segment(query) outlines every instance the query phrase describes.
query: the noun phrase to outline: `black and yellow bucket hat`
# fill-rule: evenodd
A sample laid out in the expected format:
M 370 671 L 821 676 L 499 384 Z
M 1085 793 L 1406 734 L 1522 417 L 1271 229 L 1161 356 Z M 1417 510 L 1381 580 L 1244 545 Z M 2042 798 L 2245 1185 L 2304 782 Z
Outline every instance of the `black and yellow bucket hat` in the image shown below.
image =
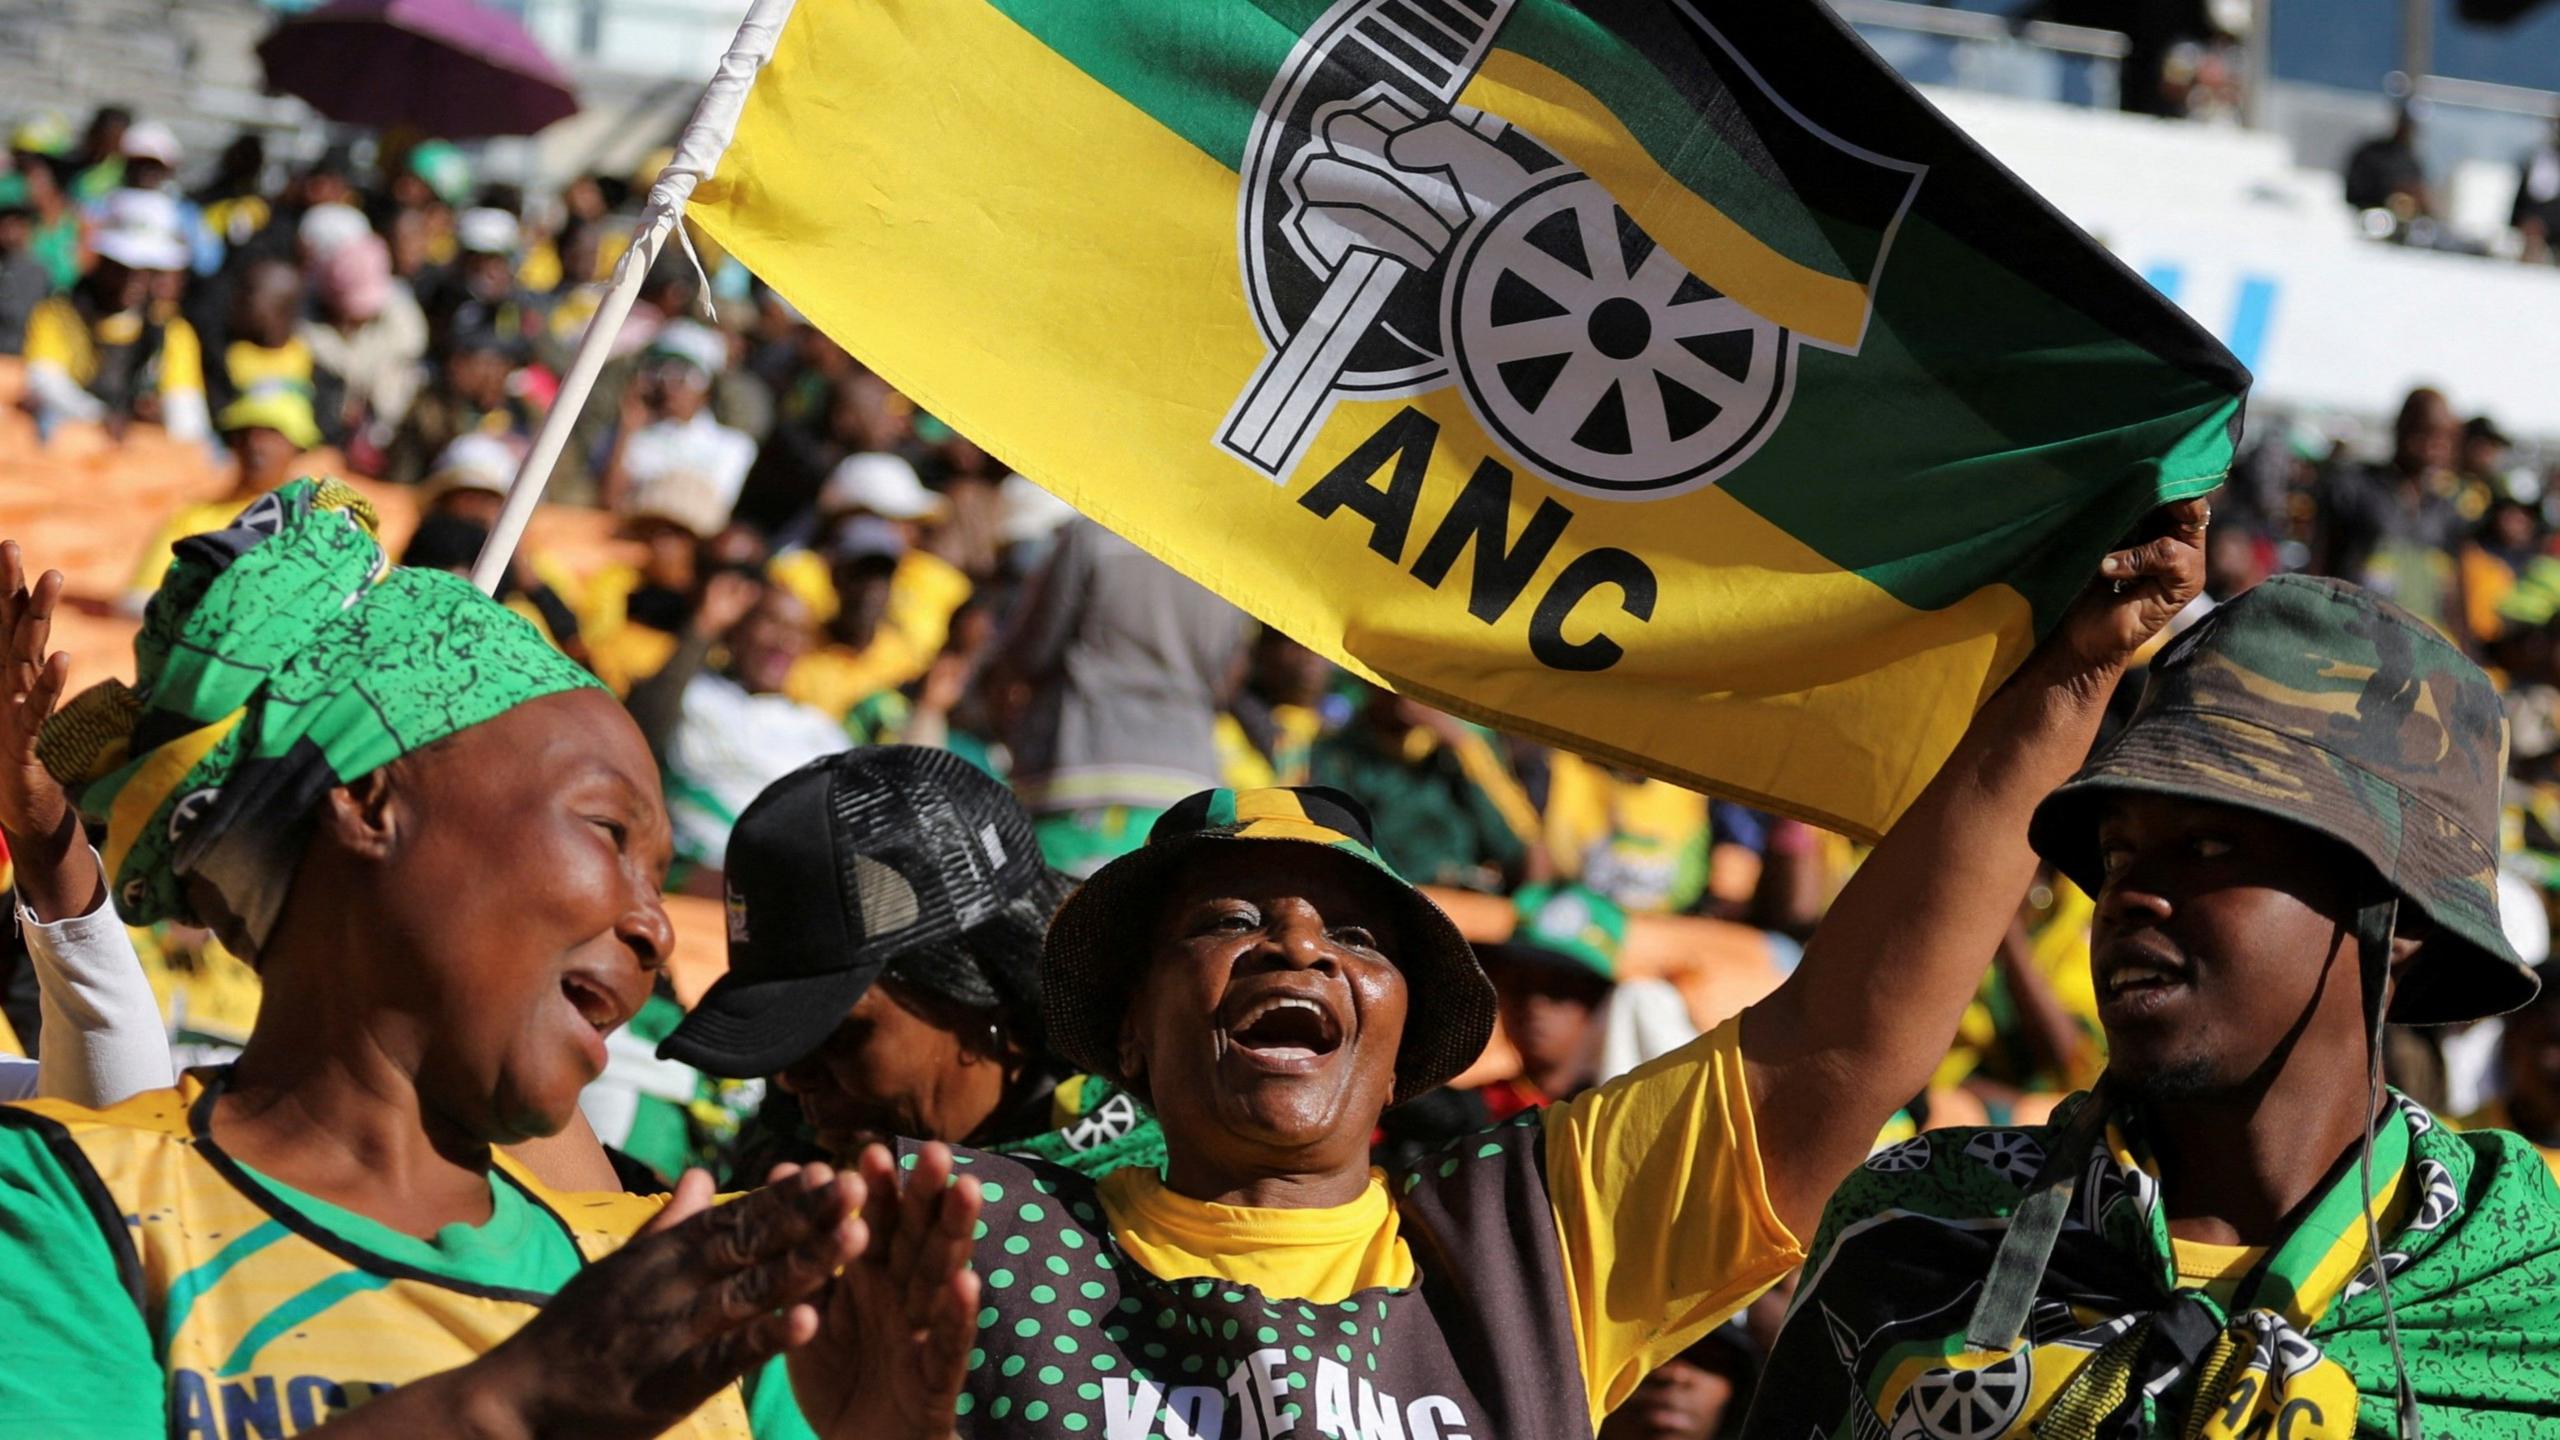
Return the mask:
M 1122 1084 L 1118 1052 L 1121 1020 L 1166 892 L 1181 866 L 1205 846 L 1250 842 L 1328 850 L 1389 880 L 1398 898 L 1405 951 L 1391 957 L 1405 975 L 1410 999 L 1391 1104 L 1398 1104 L 1444 1084 L 1476 1061 L 1493 1035 L 1496 994 L 1465 938 L 1445 912 L 1395 871 L 1375 849 L 1369 815 L 1352 796 L 1324 787 L 1200 791 L 1159 817 L 1144 846 L 1103 866 L 1066 901 L 1047 931 L 1041 971 L 1044 1015 L 1054 1049 L 1074 1064 Z

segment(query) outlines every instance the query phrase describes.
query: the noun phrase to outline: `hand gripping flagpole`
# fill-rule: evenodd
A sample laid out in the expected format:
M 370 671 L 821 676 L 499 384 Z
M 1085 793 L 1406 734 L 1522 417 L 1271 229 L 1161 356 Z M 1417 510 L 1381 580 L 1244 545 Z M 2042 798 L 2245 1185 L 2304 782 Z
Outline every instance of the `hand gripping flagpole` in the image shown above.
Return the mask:
M 607 295 L 589 320 L 565 380 L 509 490 L 502 512 L 476 563 L 471 579 L 484 593 L 495 594 L 598 375 L 646 277 L 677 225 L 698 182 L 713 173 L 731 140 L 755 77 L 772 52 L 796 0 L 754 0 L 680 137 L 675 154 L 651 187 L 633 241 L 617 263 Z

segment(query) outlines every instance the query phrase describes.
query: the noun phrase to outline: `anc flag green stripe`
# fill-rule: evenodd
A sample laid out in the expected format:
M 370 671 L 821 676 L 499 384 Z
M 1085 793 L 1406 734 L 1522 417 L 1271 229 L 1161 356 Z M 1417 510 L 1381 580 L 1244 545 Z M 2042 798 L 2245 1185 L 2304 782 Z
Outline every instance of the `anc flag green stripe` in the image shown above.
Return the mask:
M 1646 14 L 1659 0 L 1608 5 L 1608 18 L 1560 5 L 1523 5 L 1513 12 L 1495 43 L 1567 76 L 1609 106 L 1667 175 L 1694 192 L 1711 196 L 1771 248 L 1800 264 L 1846 278 L 1864 280 L 1878 253 L 1891 212 L 1847 218 L 1859 197 L 1848 189 L 1822 195 L 1840 215 L 1805 205 L 1815 197 L 1766 172 L 1778 162 L 1762 144 L 1756 157 L 1738 149 L 1706 119 L 1727 81 L 1721 72 L 1693 65 L 1678 80 L 1644 58 L 1647 43 L 1668 43 L 1685 60 L 1700 52 L 1668 11 Z M 1261 92 L 1301 34 L 1323 14 L 1327 0 L 1196 0 L 1171 8 L 1155 0 L 1087 0 L 1064 6 L 1037 0 L 987 0 L 1053 51 L 1230 169 L 1240 169 Z M 1721 111 L 1742 118 L 1755 107 L 1746 105 Z
M 1722 488 L 1832 561 L 1918 609 L 1941 609 L 1969 594 L 1985 571 L 2004 574 L 2047 624 L 2084 581 L 2083 547 L 2054 537 L 2123 532 L 2160 492 L 2145 483 L 2091 486 L 2087 457 L 2141 454 L 2183 494 L 2211 489 L 2228 461 L 2195 452 L 2228 446 L 2242 387 L 2227 371 L 2204 369 L 2180 409 L 2161 413 L 2157 363 L 2193 353 L 2198 336 L 2182 322 L 2161 335 L 2126 333 L 2122 318 L 2165 309 L 2131 273 L 2070 263 L 2091 249 L 2021 187 L 1981 184 L 2000 169 L 1904 88 L 1795 85 L 1786 98 L 1845 141 L 1930 169 L 1892 241 L 1889 272 L 1873 291 L 1874 317 L 1855 356 L 1807 345 L 1800 351 L 1794 416 Z M 1824 273 L 1865 280 L 1880 255 L 1894 187 L 1836 182 L 1817 152 L 1831 147 L 1790 124 L 1670 0 L 1521 0 L 1495 44 L 1567 77 L 1608 106 L 1665 172 L 1787 257 Z M 1240 168 L 1257 103 L 1297 39 L 1328 7 L 1324 0 L 1087 0 L 1069 7 L 1029 0 L 986 0 L 1056 54 L 1230 169 Z M 1858 40 L 1806 3 L 1716 8 L 1716 25 L 1748 54 L 1785 57 L 1817 76 L 1877 66 Z M 1821 470 L 1844 428 L 1869 438 L 1873 474 L 1899 477 L 1886 503 L 1842 505 L 1838 493 L 1801 482 Z M 2025 198 L 1984 226 L 1985 191 L 2003 187 Z M 2101 317 L 2060 298 L 2094 288 L 2114 306 Z M 2020 276 L 2021 254 L 2041 248 L 2060 269 Z M 2033 231 L 2063 232 L 2042 248 L 2021 243 Z M 1745 148 L 1717 128 L 1744 126 Z

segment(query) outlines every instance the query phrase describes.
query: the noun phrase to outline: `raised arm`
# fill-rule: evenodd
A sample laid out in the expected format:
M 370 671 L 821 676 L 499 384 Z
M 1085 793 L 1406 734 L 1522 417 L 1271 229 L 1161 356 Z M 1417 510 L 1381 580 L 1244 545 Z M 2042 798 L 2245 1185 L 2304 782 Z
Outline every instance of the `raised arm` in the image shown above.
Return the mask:
M 2157 538 L 2105 558 L 2096 584 L 1979 713 L 1947 762 L 1837 899 L 1789 980 L 1743 1016 L 1741 1042 L 1769 1196 L 1779 1217 L 1798 1235 L 1810 1234 L 1831 1191 L 1862 1160 L 1891 1113 L 1924 1089 L 2035 871 L 2026 831 L 2035 805 L 2083 763 L 2110 696 L 2134 654 L 2201 590 L 2206 506 L 2196 499 L 2160 512 Z
M 48 572 L 29 586 L 18 544 L 0 540 L 0 829 L 15 865 L 15 884 L 27 948 L 38 977 L 42 1020 L 36 1093 L 89 1106 L 107 1106 L 144 1090 L 166 1087 L 175 1079 L 161 1014 L 132 944 L 108 899 L 103 871 L 60 784 L 45 770 L 36 755 L 36 737 L 61 696 L 68 673 L 68 656 L 49 652 L 50 621 L 65 582 L 59 572 Z

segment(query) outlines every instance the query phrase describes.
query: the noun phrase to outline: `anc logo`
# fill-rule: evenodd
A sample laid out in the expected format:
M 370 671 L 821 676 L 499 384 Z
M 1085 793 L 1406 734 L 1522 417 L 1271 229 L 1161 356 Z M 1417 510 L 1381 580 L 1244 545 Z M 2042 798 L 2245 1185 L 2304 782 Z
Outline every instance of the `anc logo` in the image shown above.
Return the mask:
M 1519 0 L 1339 0 L 1299 40 L 1264 99 L 1249 140 L 1240 190 L 1240 253 L 1253 312 L 1270 350 L 1222 424 L 1219 445 L 1275 480 L 1289 476 L 1338 397 L 1416 395 L 1454 382 L 1487 435 L 1533 472 L 1570 491 L 1625 501 L 1658 498 L 1712 483 L 1750 457 L 1786 415 L 1801 343 L 1855 353 L 1864 322 L 1846 343 L 1803 336 L 1728 296 L 1645 234 L 1608 190 L 1516 124 L 1458 102 Z M 1777 112 L 1804 129 L 1834 175 L 1905 206 L 1922 169 L 1855 150 L 1804 121 L 1686 4 L 1688 17 Z

